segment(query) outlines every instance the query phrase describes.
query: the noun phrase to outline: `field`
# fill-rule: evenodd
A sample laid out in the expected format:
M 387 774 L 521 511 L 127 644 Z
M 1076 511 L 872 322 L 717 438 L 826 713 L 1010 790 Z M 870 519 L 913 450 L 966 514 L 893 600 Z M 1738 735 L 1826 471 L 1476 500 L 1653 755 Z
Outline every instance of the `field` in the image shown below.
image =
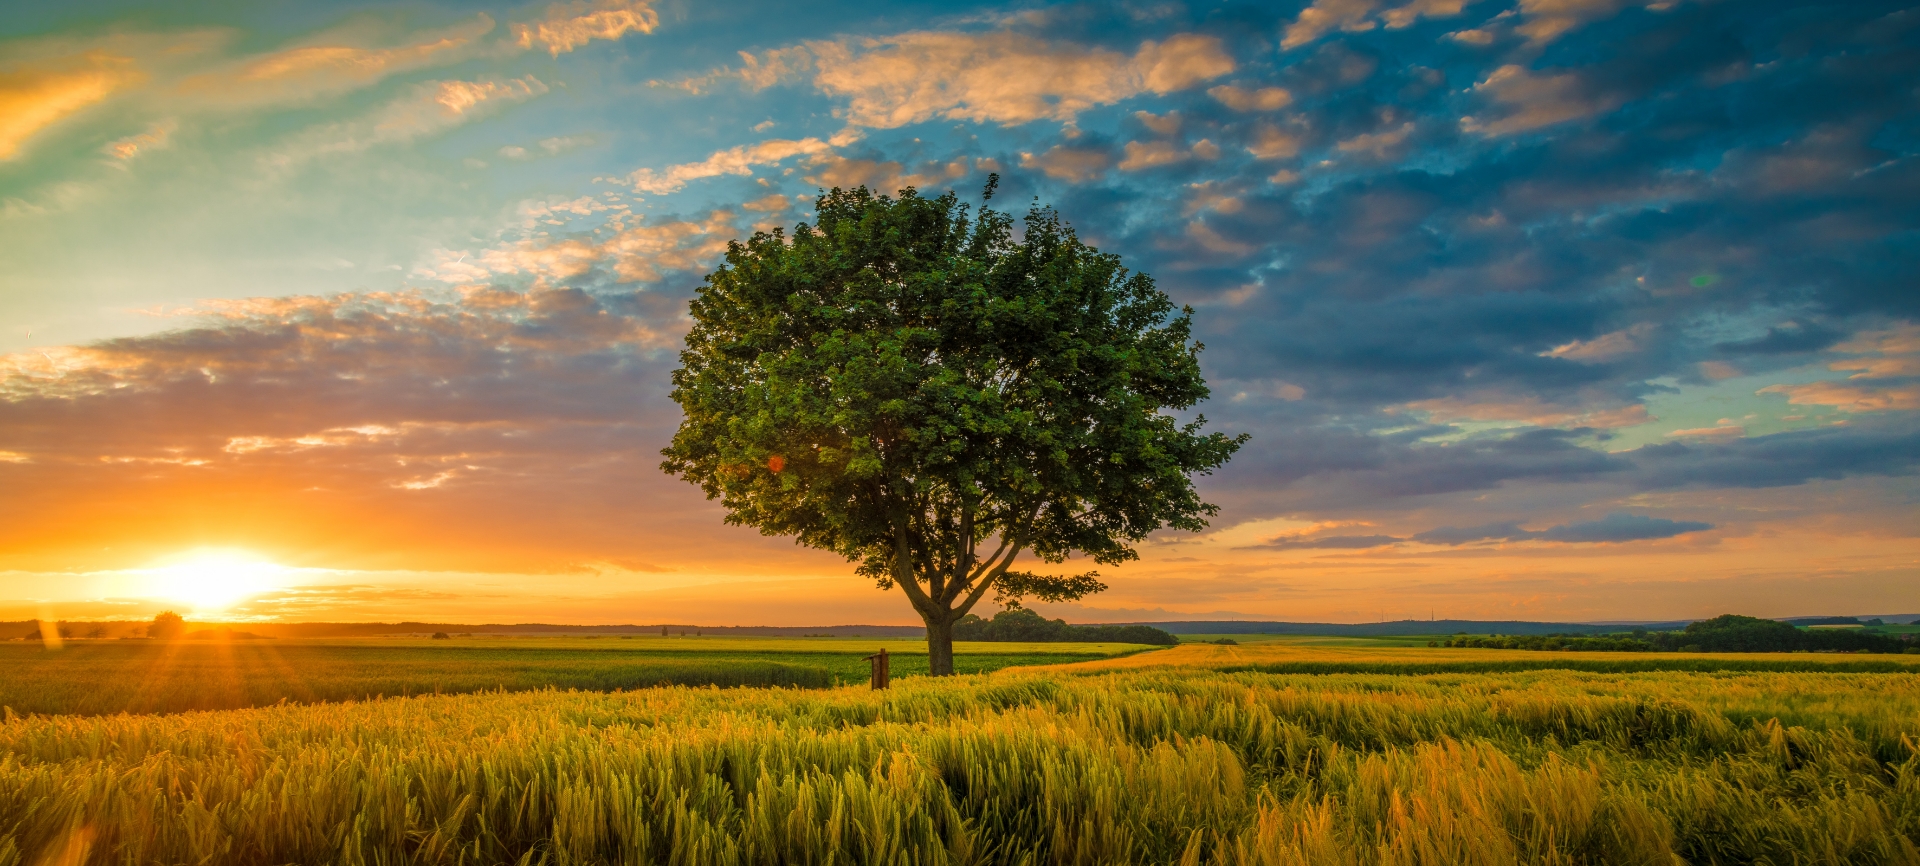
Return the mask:
M 0 705 L 18 713 L 172 712 L 268 706 L 280 701 L 319 702 L 398 696 L 548 688 L 611 691 L 666 685 L 770 686 L 820 688 L 868 680 L 870 666 L 862 658 L 886 647 L 894 677 L 926 673 L 925 642 L 908 640 L 644 637 L 631 639 L 561 638 L 360 639 L 215 641 L 70 641 L 62 652 L 48 653 L 36 643 L 0 643 Z M 1084 661 L 1145 649 L 1131 644 L 961 644 L 955 667 L 968 674 L 1012 666 Z
M 1125 864 L 1920 863 L 1920 666 L 1854 672 L 1865 656 L 1654 656 L 1351 646 L 1277 641 L 1251 646 L 1189 646 L 1086 663 L 939 679 L 908 677 L 890 690 L 662 687 L 615 693 L 553 690 L 421 697 L 180 714 L 10 717 L 0 727 L 0 863 L 968 863 Z M 1809 670 L 1575 670 L 1565 664 L 1656 661 L 1687 668 L 1770 665 Z M 1464 664 L 1506 664 L 1510 669 L 1434 670 Z

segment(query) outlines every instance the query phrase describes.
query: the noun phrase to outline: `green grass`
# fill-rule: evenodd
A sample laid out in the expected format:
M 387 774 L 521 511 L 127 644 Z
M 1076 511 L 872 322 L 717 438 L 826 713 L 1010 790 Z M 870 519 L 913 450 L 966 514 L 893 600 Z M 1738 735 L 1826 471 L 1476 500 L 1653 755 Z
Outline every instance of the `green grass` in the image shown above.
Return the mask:
M 657 637 L 649 639 L 512 639 L 177 642 L 123 641 L 73 641 L 56 653 L 28 643 L 0 644 L 0 704 L 18 713 L 66 713 L 167 712 L 268 706 L 283 700 L 302 702 L 354 700 L 374 697 L 549 688 L 612 691 L 664 685 L 766 686 L 818 688 L 867 680 L 870 668 L 861 658 L 885 646 L 895 678 L 927 673 L 924 642 L 904 641 Z M 967 674 L 1017 665 L 1058 664 L 1138 651 L 1141 647 L 1107 644 L 966 644 L 956 655 L 956 668 Z
M 0 723 L 0 863 L 274 863 L 1425 864 L 1920 863 L 1920 678 L 1910 673 L 1608 673 L 1573 671 L 1307 675 L 1142 666 L 1113 672 L 1013 671 L 948 680 L 906 679 L 890 691 L 666 688 L 617 693 L 543 691 L 426 697 L 191 714 L 16 718 Z

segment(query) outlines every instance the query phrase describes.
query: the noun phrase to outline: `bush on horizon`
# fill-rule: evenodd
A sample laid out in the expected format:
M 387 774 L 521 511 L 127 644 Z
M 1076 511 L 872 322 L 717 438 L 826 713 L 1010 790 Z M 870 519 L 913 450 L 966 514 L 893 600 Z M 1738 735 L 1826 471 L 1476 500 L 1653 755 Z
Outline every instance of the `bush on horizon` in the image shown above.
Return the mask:
M 1047 620 L 1036 612 L 1022 608 L 1009 608 L 986 620 L 969 613 L 954 624 L 954 639 L 961 641 L 1007 642 L 1100 642 L 1171 646 L 1179 643 L 1178 638 L 1164 630 L 1144 625 L 1070 625 L 1062 619 Z

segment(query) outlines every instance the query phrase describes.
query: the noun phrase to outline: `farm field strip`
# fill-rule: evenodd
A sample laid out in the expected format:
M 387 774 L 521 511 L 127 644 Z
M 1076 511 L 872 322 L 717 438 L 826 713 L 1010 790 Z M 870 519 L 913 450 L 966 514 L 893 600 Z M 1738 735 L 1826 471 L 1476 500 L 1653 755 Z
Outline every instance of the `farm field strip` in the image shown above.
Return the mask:
M 1395 674 L 1487 672 L 1551 669 L 1625 673 L 1639 671 L 1751 671 L 1920 672 L 1920 654 L 1565 652 L 1328 643 L 1278 639 L 1236 646 L 1186 643 L 1156 653 L 1091 660 L 1065 670 L 1094 672 L 1147 667 L 1191 667 L 1225 671 L 1256 670 L 1272 673 L 1372 673 Z
M 292 641 L 72 642 L 63 651 L 49 652 L 34 644 L 0 644 L 0 705 L 19 713 L 70 713 L 163 712 L 267 706 L 283 700 L 303 702 L 353 700 L 384 696 L 550 688 L 608 691 L 666 685 L 762 686 L 824 688 L 842 682 L 865 682 L 869 668 L 863 657 L 878 649 L 873 642 L 768 640 L 763 650 L 750 639 L 673 639 L 647 641 L 539 640 L 487 641 Z M 984 672 L 1016 665 L 1041 665 L 1101 658 L 1144 648 L 1130 645 L 988 644 L 968 646 L 955 660 L 962 672 Z M 926 673 L 924 643 L 902 642 L 887 647 L 896 677 Z
M 1278 674 L 1138 667 L 1078 676 L 1031 670 L 899 682 L 892 691 L 655 688 L 617 694 L 555 691 L 446 696 L 175 715 L 9 718 L 0 729 L 0 866 L 65 855 L 69 862 L 766 863 L 1111 863 L 1352 864 L 1920 862 L 1920 679 L 1910 674 L 1539 672 L 1418 676 Z

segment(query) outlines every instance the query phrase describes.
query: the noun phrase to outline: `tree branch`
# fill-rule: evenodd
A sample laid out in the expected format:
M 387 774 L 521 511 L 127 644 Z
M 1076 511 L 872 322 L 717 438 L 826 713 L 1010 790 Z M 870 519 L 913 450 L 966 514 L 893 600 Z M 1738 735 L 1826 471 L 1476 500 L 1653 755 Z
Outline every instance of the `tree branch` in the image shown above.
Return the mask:
M 1003 535 L 1002 547 L 1006 552 L 1006 558 L 996 563 L 980 577 L 971 582 L 971 591 L 963 604 L 954 609 L 958 615 L 963 615 L 975 605 L 997 578 L 1005 572 L 1025 545 L 1027 536 L 1043 505 L 1036 505 L 1011 538 Z M 950 603 L 952 596 L 959 595 L 957 591 L 950 594 L 945 601 Z M 999 561 L 999 553 L 994 558 Z
M 908 539 L 910 531 L 910 519 L 904 513 L 904 509 L 895 508 L 889 516 L 894 528 L 895 553 L 893 560 L 894 581 L 901 586 L 915 608 L 930 617 L 939 611 L 933 601 L 918 584 L 912 572 L 912 554 Z

